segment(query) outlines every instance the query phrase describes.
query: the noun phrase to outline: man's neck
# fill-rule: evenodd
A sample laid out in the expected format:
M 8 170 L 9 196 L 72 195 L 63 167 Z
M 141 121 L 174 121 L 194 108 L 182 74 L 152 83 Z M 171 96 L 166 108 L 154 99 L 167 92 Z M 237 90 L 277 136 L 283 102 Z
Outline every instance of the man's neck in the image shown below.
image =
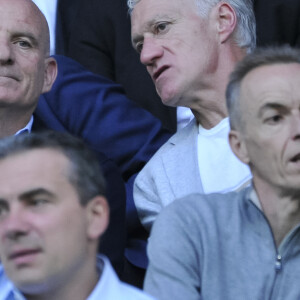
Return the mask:
M 0 109 L 0 138 L 2 138 L 13 135 L 21 129 L 25 127 L 28 123 L 29 122 L 33 112 L 33 110 L 28 111 L 16 110 L 4 109 Z
M 218 124 L 225 118 L 227 117 L 227 113 L 223 111 L 218 111 L 220 112 L 208 110 L 202 110 L 201 113 L 192 109 L 192 113 L 193 113 L 196 119 L 198 124 L 201 124 L 202 127 L 206 129 L 210 129 L 214 127 Z
M 276 245 L 278 247 L 284 238 L 296 225 L 300 223 L 300 189 L 298 193 L 283 194 L 281 190 L 273 188 L 268 184 L 258 180 L 253 179 L 254 185 L 264 213 L 270 224 L 273 234 Z
M 208 129 L 215 127 L 223 119 L 228 116 L 225 94 L 230 75 L 234 68 L 237 62 L 241 60 L 246 54 L 246 50 L 240 48 L 233 43 L 226 43 L 219 50 L 218 62 L 215 69 L 209 74 L 202 79 L 202 85 L 197 92 L 197 93 L 190 103 L 189 107 L 190 107 L 198 123 L 205 128 Z
M 217 90 L 209 91 L 210 90 L 204 91 L 202 90 L 199 94 L 198 98 L 190 105 L 191 110 L 199 124 L 206 129 L 214 128 L 222 120 L 228 116 L 224 97 Z

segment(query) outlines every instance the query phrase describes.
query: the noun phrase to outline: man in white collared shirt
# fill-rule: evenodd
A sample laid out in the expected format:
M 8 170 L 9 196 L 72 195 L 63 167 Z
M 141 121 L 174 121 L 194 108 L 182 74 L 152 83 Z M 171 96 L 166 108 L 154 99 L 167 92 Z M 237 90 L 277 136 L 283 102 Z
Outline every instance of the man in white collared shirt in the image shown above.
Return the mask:
M 0 267 L 0 300 L 36 299 L 40 300 L 47 299 L 81 300 L 108 299 L 148 300 L 153 299 L 137 289 L 119 281 L 108 260 L 102 256 L 96 256 L 100 237 L 107 228 L 109 216 L 109 209 L 105 196 L 105 185 L 103 177 L 99 169 L 96 157 L 89 150 L 82 141 L 67 134 L 55 132 L 48 133 L 17 135 L 2 140 L 0 144 L 0 179 L 2 183 L 0 187 L 0 257 L 4 270 Z

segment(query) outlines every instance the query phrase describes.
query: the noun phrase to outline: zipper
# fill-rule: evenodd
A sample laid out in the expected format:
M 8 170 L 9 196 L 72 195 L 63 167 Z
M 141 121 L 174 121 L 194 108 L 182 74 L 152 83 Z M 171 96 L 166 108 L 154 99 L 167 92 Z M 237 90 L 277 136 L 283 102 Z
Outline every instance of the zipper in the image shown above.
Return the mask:
M 277 253 L 277 255 L 275 263 L 275 269 L 277 273 L 281 271 L 280 270 L 282 269 L 282 259 L 281 255 Z

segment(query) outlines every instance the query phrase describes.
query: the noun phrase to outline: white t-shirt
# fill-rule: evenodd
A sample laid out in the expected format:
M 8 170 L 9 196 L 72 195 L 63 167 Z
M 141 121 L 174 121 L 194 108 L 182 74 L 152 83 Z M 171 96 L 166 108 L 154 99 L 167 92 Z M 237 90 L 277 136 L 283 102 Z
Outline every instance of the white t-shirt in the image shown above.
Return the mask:
M 238 189 L 249 183 L 252 177 L 249 167 L 243 163 L 235 156 L 230 147 L 228 139 L 228 135 L 230 128 L 229 123 L 229 119 L 225 118 L 216 126 L 208 130 L 199 125 L 198 140 L 198 159 L 200 175 L 203 187 L 204 193 L 210 193 L 219 192 L 224 193 Z
M 55 53 L 55 38 L 56 18 L 57 0 L 33 0 L 33 1 L 39 8 L 45 16 L 47 20 L 50 32 L 50 53 L 51 55 Z

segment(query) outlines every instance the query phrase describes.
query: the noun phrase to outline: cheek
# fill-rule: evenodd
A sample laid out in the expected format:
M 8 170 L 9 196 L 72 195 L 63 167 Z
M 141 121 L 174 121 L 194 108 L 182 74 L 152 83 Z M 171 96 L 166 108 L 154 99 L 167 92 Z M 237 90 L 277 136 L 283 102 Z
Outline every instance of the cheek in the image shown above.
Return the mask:
M 23 69 L 24 71 L 27 83 L 28 84 L 34 89 L 38 89 L 41 87 L 42 83 L 44 80 L 44 72 L 45 72 L 43 63 L 34 61 L 32 64 L 27 66 Z
M 261 139 L 257 138 L 248 151 L 250 159 L 253 165 L 260 169 L 267 169 L 272 168 L 272 169 L 276 168 L 277 169 L 280 164 L 282 156 L 283 147 L 284 147 L 282 143 L 279 139 Z
M 46 218 L 41 218 L 41 222 L 36 226 L 41 229 L 41 234 L 43 234 L 46 240 L 48 236 L 48 238 L 57 242 L 61 242 L 65 243 L 72 239 L 76 236 L 84 235 L 85 224 L 84 221 L 85 220 L 83 214 L 80 214 L 73 211 L 62 211 L 58 214 L 53 215 Z
M 87 251 L 86 249 L 88 240 L 87 235 L 87 229 L 86 225 L 82 220 L 83 216 L 78 216 L 71 214 L 67 214 L 69 215 L 65 215 L 64 219 L 56 222 L 54 226 L 46 228 L 44 232 L 43 232 L 45 240 L 45 246 L 46 250 L 51 258 L 49 261 L 57 260 L 58 265 L 69 264 L 76 257 L 84 255 Z
M 269 148 L 264 141 L 260 139 L 259 135 L 253 135 L 249 136 L 249 134 L 245 140 L 245 147 L 246 147 L 249 158 L 250 161 L 252 165 L 260 165 L 265 159 L 269 157 Z

